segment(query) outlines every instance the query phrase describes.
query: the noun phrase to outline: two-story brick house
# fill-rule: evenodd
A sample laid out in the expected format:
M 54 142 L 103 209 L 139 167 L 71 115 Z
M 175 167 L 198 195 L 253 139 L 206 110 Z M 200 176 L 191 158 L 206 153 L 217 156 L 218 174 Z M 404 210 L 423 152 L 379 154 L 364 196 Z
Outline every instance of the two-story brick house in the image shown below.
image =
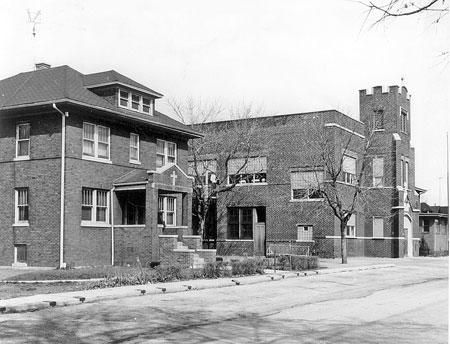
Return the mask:
M 192 181 L 186 174 L 188 139 L 200 137 L 195 131 L 157 111 L 154 104 L 161 94 L 114 71 L 110 71 L 85 75 L 67 66 L 51 68 L 45 64 L 39 64 L 35 71 L 25 72 L 0 81 L 0 265 L 59 266 L 72 265 L 79 266 L 135 263 L 138 256 L 142 264 L 160 261 L 160 235 L 191 234 L 191 219 Z
M 348 254 L 355 256 L 371 256 L 398 257 L 417 255 L 419 239 L 418 220 L 419 206 L 414 184 L 414 150 L 410 144 L 410 100 L 405 87 L 392 86 L 385 91 L 380 87 L 374 87 L 372 92 L 360 91 L 360 122 L 335 110 L 254 118 L 259 142 L 258 149 L 251 152 L 245 168 L 241 170 L 243 157 L 228 161 L 226 184 L 238 178 L 238 184 L 230 191 L 217 196 L 217 252 L 222 255 L 264 255 L 269 247 L 288 248 L 294 252 L 314 251 L 323 256 L 340 257 L 340 223 L 331 210 L 315 190 L 316 186 L 331 177 L 315 157 L 323 152 L 317 150 L 323 137 L 327 138 L 328 154 L 342 160 L 342 169 L 338 186 L 343 197 L 351 198 L 354 182 L 358 175 L 365 146 L 370 137 L 371 145 L 365 154 L 367 161 L 364 176 L 365 199 L 359 202 L 346 228 Z M 225 131 L 236 127 L 225 121 L 203 124 L 197 128 L 217 129 L 223 136 Z M 222 167 L 213 164 L 215 152 L 211 151 L 207 156 L 211 172 Z

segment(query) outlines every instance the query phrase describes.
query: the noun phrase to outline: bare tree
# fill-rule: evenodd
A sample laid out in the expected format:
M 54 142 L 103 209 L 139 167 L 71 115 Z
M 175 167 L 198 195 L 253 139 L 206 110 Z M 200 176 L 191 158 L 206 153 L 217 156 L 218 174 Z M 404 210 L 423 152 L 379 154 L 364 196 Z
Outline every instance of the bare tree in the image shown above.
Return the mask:
M 433 23 L 439 23 L 443 17 L 447 15 L 449 11 L 448 1 L 442 0 L 418 0 L 414 1 L 408 0 L 391 0 L 385 1 L 369 0 L 367 1 L 359 1 L 368 8 L 368 17 L 374 15 L 378 17 L 373 24 L 377 24 L 389 18 L 393 18 L 413 16 L 429 13 L 433 14 Z
M 352 215 L 366 208 L 370 204 L 373 209 L 373 191 L 378 185 L 373 186 L 374 175 L 369 170 L 372 165 L 371 151 L 375 141 L 374 136 L 376 124 L 372 123 L 366 131 L 364 140 L 356 130 L 340 133 L 340 139 L 336 140 L 325 128 L 318 128 L 315 134 L 316 140 L 311 145 L 313 152 L 308 163 L 310 175 L 304 185 L 309 184 L 309 190 L 299 197 L 324 199 L 316 206 L 330 209 L 338 220 L 340 225 L 341 256 L 343 265 L 347 263 L 347 236 L 346 232 L 348 223 Z
M 243 181 L 236 177 L 245 172 L 250 158 L 255 156 L 261 143 L 258 139 L 257 121 L 253 120 L 253 114 L 260 114 L 261 109 L 250 105 L 240 105 L 226 111 L 228 121 L 217 122 L 225 112 L 224 108 L 217 102 L 204 103 L 195 101 L 191 98 L 183 102 L 170 100 L 169 104 L 176 115 L 182 122 L 193 127 L 197 131 L 203 134 L 202 138 L 189 140 L 189 172 L 193 179 L 193 216 L 197 218 L 199 226 L 198 235 L 204 236 L 207 219 L 211 208 L 219 194 L 232 190 L 239 183 Z M 233 172 L 231 177 L 229 169 L 233 161 Z

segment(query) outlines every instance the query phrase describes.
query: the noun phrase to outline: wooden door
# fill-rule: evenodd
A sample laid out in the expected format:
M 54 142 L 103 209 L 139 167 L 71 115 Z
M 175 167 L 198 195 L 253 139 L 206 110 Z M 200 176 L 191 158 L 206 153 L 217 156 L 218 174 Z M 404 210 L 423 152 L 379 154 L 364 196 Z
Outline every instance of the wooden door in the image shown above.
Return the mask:
M 254 231 L 253 235 L 254 237 L 254 255 L 257 256 L 264 256 L 265 254 L 265 223 L 256 223 L 254 227 Z

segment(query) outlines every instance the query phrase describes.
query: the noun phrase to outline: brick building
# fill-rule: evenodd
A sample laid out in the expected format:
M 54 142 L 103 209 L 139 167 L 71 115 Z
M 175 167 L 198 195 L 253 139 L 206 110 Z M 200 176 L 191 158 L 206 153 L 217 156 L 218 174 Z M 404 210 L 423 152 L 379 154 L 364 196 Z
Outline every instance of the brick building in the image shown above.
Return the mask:
M 420 234 L 423 241 L 421 249 L 423 255 L 448 255 L 449 249 L 448 215 L 448 206 L 431 206 L 426 203 L 421 203 L 421 211 L 419 214 L 419 218 Z
M 75 266 L 121 264 L 134 264 L 138 256 L 143 265 L 167 259 L 168 248 L 179 249 L 179 256 L 193 262 L 195 249 L 177 241 L 183 234 L 187 242 L 198 241 L 197 237 L 191 237 L 191 220 L 192 180 L 186 175 L 188 139 L 200 137 L 195 131 L 157 111 L 154 102 L 163 95 L 114 71 L 110 71 L 85 75 L 67 66 L 51 68 L 45 64 L 38 64 L 35 71 L 22 73 L 0 81 L 0 265 L 57 266 Z
M 210 166 L 209 173 L 220 173 L 219 169 L 226 170 L 228 175 L 220 183 L 239 182 L 231 191 L 219 194 L 217 198 L 217 215 L 216 242 L 218 255 L 264 255 L 268 249 L 279 247 L 301 253 L 314 251 L 322 256 L 340 257 L 340 223 L 314 189 L 314 183 L 326 181 L 329 174 L 324 167 L 317 164 L 319 137 L 326 137 L 330 156 L 342 158 L 342 169 L 338 186 L 345 197 L 350 197 L 355 179 L 359 173 L 363 153 L 367 158 L 364 186 L 369 201 L 360 201 L 346 228 L 348 252 L 350 256 L 369 256 L 398 257 L 418 255 L 419 239 L 418 215 L 419 211 L 418 195 L 415 189 L 414 174 L 414 151 L 410 143 L 411 121 L 410 98 L 405 87 L 392 86 L 385 90 L 376 86 L 370 93 L 365 90 L 360 91 L 360 122 L 335 110 L 254 118 L 260 145 L 247 156 L 238 156 L 228 162 L 226 168 L 214 162 L 214 150 L 204 156 Z M 204 124 L 198 127 L 224 135 L 235 127 L 236 121 L 223 121 Z M 369 137 L 371 145 L 366 155 L 363 151 Z M 242 170 L 242 159 L 249 159 Z M 215 187 L 213 182 L 209 187 Z

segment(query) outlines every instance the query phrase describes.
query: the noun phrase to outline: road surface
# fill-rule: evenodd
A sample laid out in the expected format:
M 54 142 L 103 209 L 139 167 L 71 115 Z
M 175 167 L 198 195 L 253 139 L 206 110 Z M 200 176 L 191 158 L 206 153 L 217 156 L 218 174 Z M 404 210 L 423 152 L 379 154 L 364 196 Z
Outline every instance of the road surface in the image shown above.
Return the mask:
M 173 294 L 142 296 L 68 307 L 54 308 L 32 313 L 0 315 L 0 343 L 359 343 L 448 343 L 448 258 L 414 258 L 396 260 L 397 267 L 383 269 L 295 278 L 264 283 Z

